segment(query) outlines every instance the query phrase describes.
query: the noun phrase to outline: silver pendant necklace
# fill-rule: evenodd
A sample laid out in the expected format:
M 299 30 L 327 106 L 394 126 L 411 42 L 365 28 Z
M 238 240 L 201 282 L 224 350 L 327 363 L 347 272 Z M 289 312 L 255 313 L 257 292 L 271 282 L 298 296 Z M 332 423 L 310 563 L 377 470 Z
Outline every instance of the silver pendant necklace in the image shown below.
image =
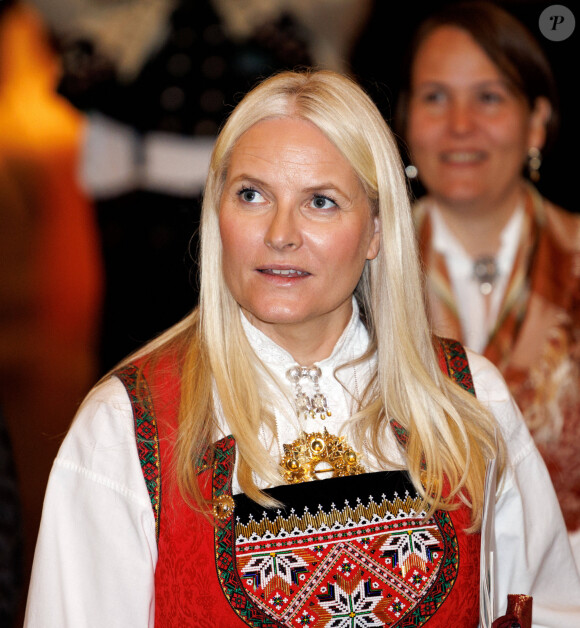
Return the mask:
M 319 382 L 321 375 L 321 371 L 318 366 L 304 367 L 298 365 L 289 369 L 286 373 L 287 377 L 293 385 L 295 398 L 296 413 L 298 417 L 303 416 L 305 419 L 309 417 L 313 418 L 317 417 L 323 420 L 331 416 L 326 396 L 321 392 Z M 302 387 L 302 380 L 309 381 L 313 389 L 312 397 L 305 393 Z
M 487 296 L 493 291 L 494 284 L 498 277 L 499 273 L 496 258 L 489 255 L 484 255 L 475 259 L 473 263 L 473 276 L 479 283 L 479 289 L 482 295 Z

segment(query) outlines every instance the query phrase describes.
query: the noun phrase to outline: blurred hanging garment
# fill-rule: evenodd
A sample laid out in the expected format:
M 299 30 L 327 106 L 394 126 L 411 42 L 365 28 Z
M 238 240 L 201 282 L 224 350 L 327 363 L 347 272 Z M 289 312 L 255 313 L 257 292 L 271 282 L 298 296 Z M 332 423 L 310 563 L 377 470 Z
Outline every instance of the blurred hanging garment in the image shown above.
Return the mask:
M 114 61 L 117 74 L 123 82 L 130 82 L 138 75 L 146 61 L 164 43 L 169 31 L 169 17 L 179 0 L 131 0 L 100 2 L 93 0 L 29 0 L 40 12 L 46 24 L 61 38 L 65 40 L 73 38 L 93 42 L 103 56 Z
M 17 3 L 0 15 L 0 257 L 0 400 L 12 442 L 21 491 L 25 540 L 26 569 L 30 565 L 47 477 L 60 442 L 83 396 L 93 383 L 97 372 L 96 349 L 101 302 L 102 276 L 99 241 L 92 205 L 77 183 L 79 145 L 85 119 L 55 91 L 60 71 L 58 61 L 40 17 L 29 7 Z

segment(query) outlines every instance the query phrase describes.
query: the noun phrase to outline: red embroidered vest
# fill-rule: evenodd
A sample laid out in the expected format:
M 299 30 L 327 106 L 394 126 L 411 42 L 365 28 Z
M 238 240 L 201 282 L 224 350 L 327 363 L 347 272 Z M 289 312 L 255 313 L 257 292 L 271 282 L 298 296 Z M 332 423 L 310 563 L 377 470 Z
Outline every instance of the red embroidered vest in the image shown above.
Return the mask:
M 380 472 L 278 487 L 268 491 L 285 505 L 282 509 L 265 509 L 243 495 L 231 496 L 235 454 L 235 440 L 228 436 L 217 443 L 212 467 L 205 460 L 199 470 L 199 481 L 206 498 L 213 500 L 216 526 L 186 504 L 172 480 L 172 458 L 177 429 L 180 374 L 168 355 L 149 372 L 147 365 L 139 377 L 139 364 L 131 365 L 117 374 L 125 385 L 133 404 L 137 446 L 156 521 L 159 554 L 155 575 L 155 628 L 218 627 L 251 626 L 255 627 L 306 626 L 341 628 L 385 626 L 474 627 L 478 625 L 480 534 L 465 535 L 470 512 L 464 507 L 450 513 L 438 511 L 427 521 L 419 508 L 419 498 L 405 472 Z M 474 392 L 465 352 L 459 343 L 443 340 L 440 353 L 441 368 L 465 388 Z M 394 426 L 398 439 L 405 435 Z

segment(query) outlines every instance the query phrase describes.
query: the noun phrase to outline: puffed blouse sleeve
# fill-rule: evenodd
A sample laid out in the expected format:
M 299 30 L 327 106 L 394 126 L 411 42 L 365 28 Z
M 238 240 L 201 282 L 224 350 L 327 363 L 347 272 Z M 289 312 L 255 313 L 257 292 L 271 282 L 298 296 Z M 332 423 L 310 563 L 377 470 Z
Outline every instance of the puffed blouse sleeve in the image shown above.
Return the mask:
M 525 424 L 522 416 L 498 370 L 487 359 L 468 351 L 468 356 L 478 399 L 492 410 L 507 446 L 508 462 L 504 475 L 498 486 L 495 515 L 495 607 L 497 616 L 505 613 L 508 594 L 523 594 L 533 596 L 533 627 L 579 628 L 580 624 L 580 580 L 572 554 L 562 514 L 546 467 Z
M 145 628 L 154 626 L 154 576 L 157 554 L 154 517 L 138 458 L 135 440 L 131 403 L 121 382 L 113 377 L 92 391 L 81 407 L 60 449 L 49 478 L 34 561 L 24 628 L 82 628 L 92 626 Z

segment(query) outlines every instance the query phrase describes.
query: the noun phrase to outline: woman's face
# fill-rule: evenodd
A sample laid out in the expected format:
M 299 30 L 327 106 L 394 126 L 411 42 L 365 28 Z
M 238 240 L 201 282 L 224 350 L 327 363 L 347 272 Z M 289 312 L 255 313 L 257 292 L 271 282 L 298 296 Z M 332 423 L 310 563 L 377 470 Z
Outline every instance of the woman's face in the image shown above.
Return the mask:
M 219 224 L 223 249 L 223 273 L 230 291 L 251 322 L 272 338 L 279 337 L 279 333 L 302 329 L 338 337 L 351 316 L 351 297 L 361 275 L 366 260 L 377 256 L 379 248 L 378 219 L 373 218 L 365 191 L 351 166 L 334 145 L 312 124 L 292 117 L 261 121 L 244 133 L 234 147 L 220 204 Z
M 467 204 L 481 202 L 483 206 L 515 194 L 519 187 L 522 169 L 528 149 L 532 146 L 542 148 L 547 102 L 542 98 L 532 112 L 522 96 L 513 92 L 504 77 L 483 50 L 467 32 L 455 27 L 445 26 L 434 30 L 418 49 L 412 69 L 407 135 L 414 163 L 427 190 L 443 205 L 461 207 Z

